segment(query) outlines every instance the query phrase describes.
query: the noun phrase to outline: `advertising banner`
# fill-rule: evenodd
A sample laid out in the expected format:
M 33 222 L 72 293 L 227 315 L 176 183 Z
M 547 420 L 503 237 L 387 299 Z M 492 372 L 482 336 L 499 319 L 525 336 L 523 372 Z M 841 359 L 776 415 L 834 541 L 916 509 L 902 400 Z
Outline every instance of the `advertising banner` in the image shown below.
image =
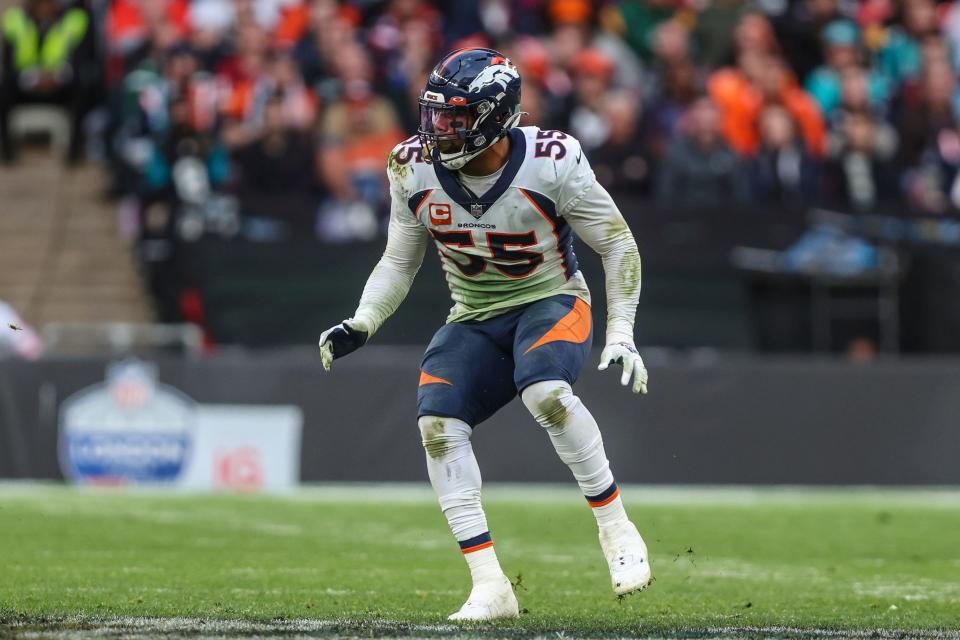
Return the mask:
M 302 409 L 289 405 L 200 405 L 174 387 L 160 383 L 156 364 L 135 359 L 108 364 L 105 382 L 82 389 L 64 400 L 59 415 L 59 459 L 65 478 L 77 484 L 175 486 L 192 489 L 242 491 L 281 490 L 298 484 L 302 421 Z

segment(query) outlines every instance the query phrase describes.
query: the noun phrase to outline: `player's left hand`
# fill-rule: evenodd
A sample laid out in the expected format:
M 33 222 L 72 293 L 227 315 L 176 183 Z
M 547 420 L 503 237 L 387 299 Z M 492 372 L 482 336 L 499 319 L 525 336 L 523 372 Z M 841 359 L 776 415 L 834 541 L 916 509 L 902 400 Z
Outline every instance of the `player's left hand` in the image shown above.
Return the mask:
M 633 393 L 647 394 L 648 374 L 642 359 L 634 345 L 623 342 L 607 344 L 602 352 L 598 369 L 602 371 L 607 369 L 612 364 L 621 364 L 623 368 L 621 379 L 621 384 L 625 386 L 629 385 L 632 377 L 633 381 L 632 388 Z
M 334 359 L 342 357 L 352 352 L 365 344 L 370 334 L 366 324 L 354 319 L 348 319 L 322 333 L 319 342 L 322 365 L 326 371 L 330 371 Z

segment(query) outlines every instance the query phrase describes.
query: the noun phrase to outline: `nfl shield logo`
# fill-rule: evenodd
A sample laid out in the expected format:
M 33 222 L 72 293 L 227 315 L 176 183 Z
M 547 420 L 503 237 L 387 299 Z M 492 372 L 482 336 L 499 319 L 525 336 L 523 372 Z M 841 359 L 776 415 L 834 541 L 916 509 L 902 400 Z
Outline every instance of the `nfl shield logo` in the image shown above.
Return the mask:
M 484 211 L 482 204 L 478 203 L 473 203 L 470 208 L 470 212 L 472 216 L 478 219 L 483 215 Z

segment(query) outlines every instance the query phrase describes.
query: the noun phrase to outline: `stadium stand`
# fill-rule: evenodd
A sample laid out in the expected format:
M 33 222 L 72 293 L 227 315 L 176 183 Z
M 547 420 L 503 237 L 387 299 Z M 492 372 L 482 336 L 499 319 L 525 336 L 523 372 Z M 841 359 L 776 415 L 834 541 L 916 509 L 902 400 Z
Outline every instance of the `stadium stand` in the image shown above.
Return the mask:
M 0 190 L 3 194 L 3 213 L 0 217 L 0 298 L 5 300 L 33 325 L 39 327 L 53 321 L 112 321 L 145 322 L 152 320 L 152 311 L 130 250 L 117 233 L 114 207 L 99 199 L 104 183 L 102 172 L 94 165 L 67 172 L 56 159 L 31 152 L 15 167 L 0 172 Z
M 810 349 L 812 327 L 799 328 L 790 340 L 767 340 L 769 320 L 758 293 L 752 268 L 738 270 L 729 256 L 739 247 L 778 251 L 785 278 L 763 281 L 792 305 L 810 304 L 811 273 L 901 287 L 900 308 L 912 311 L 893 343 L 912 349 L 953 348 L 950 340 L 927 341 L 923 328 L 957 316 L 924 275 L 927 265 L 956 262 L 956 223 L 960 205 L 960 12 L 952 1 L 798 0 L 783 2 L 656 0 L 639 1 L 533 0 L 520 3 L 411 0 L 68 0 L 58 5 L 58 20 L 79 11 L 91 19 L 82 44 L 77 39 L 69 64 L 96 103 L 86 121 L 84 154 L 108 176 L 106 184 L 89 178 L 97 169 L 86 167 L 65 182 L 83 190 L 67 197 L 71 207 L 98 209 L 101 194 L 112 198 L 121 235 L 131 242 L 157 320 L 201 323 L 213 341 L 303 340 L 326 292 L 364 278 L 368 265 L 357 257 L 349 277 L 334 283 L 339 245 L 369 258 L 382 241 L 389 202 L 383 164 L 388 149 L 418 127 L 416 98 L 427 72 L 442 52 L 462 46 L 493 46 L 509 54 L 524 75 L 524 123 L 566 130 L 581 139 L 600 181 L 615 194 L 635 230 L 646 260 L 644 310 L 654 325 L 685 327 L 675 345 L 655 331 L 659 344 L 686 346 L 700 334 L 705 344 L 757 349 L 772 343 Z M 40 303 L 29 275 L 6 294 L 33 321 L 56 320 L 45 313 L 83 315 L 77 305 L 90 297 L 53 288 Z M 308 255 L 319 246 L 318 256 L 278 268 L 270 256 L 268 275 L 221 269 L 248 256 Z M 136 269 L 121 261 L 101 264 L 115 274 L 96 277 L 132 281 Z M 3 38 L 9 59 L 19 32 L 8 16 Z M 821 208 L 854 218 L 851 224 L 822 223 Z M 880 273 L 878 255 L 897 254 L 897 270 Z M 419 340 L 424 331 L 413 325 L 398 329 L 398 340 Z M 700 320 L 710 314 L 727 319 L 722 336 Z M 304 309 L 298 321 L 293 310 L 272 316 L 265 309 Z M 874 327 L 853 339 L 880 340 Z M 121 307 L 135 295 L 110 293 Z M 115 302 L 101 302 L 96 313 L 108 314 Z M 61 263 L 81 260 L 66 251 Z M 105 209 L 102 233 L 111 232 Z M 71 212 L 71 225 L 85 217 Z M 152 313 L 130 312 L 135 320 Z

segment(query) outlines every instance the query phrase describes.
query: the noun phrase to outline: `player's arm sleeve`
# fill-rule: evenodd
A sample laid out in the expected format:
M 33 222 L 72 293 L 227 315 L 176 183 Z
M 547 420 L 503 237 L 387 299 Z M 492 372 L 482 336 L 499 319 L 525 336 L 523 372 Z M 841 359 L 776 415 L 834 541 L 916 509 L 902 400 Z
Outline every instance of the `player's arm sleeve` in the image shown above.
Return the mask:
M 395 189 L 391 188 L 391 213 L 389 222 L 387 243 L 383 255 L 366 282 L 360 301 L 352 319 L 362 321 L 372 336 L 396 310 L 405 298 L 422 263 L 428 242 L 427 230 L 406 207 L 406 201 Z
M 574 232 L 589 246 L 601 256 L 605 275 L 605 288 L 607 300 L 607 317 L 606 344 L 622 342 L 634 343 L 633 331 L 635 316 L 639 298 L 641 277 L 641 260 L 635 240 L 630 229 L 610 194 L 600 184 L 594 183 L 564 215 Z

